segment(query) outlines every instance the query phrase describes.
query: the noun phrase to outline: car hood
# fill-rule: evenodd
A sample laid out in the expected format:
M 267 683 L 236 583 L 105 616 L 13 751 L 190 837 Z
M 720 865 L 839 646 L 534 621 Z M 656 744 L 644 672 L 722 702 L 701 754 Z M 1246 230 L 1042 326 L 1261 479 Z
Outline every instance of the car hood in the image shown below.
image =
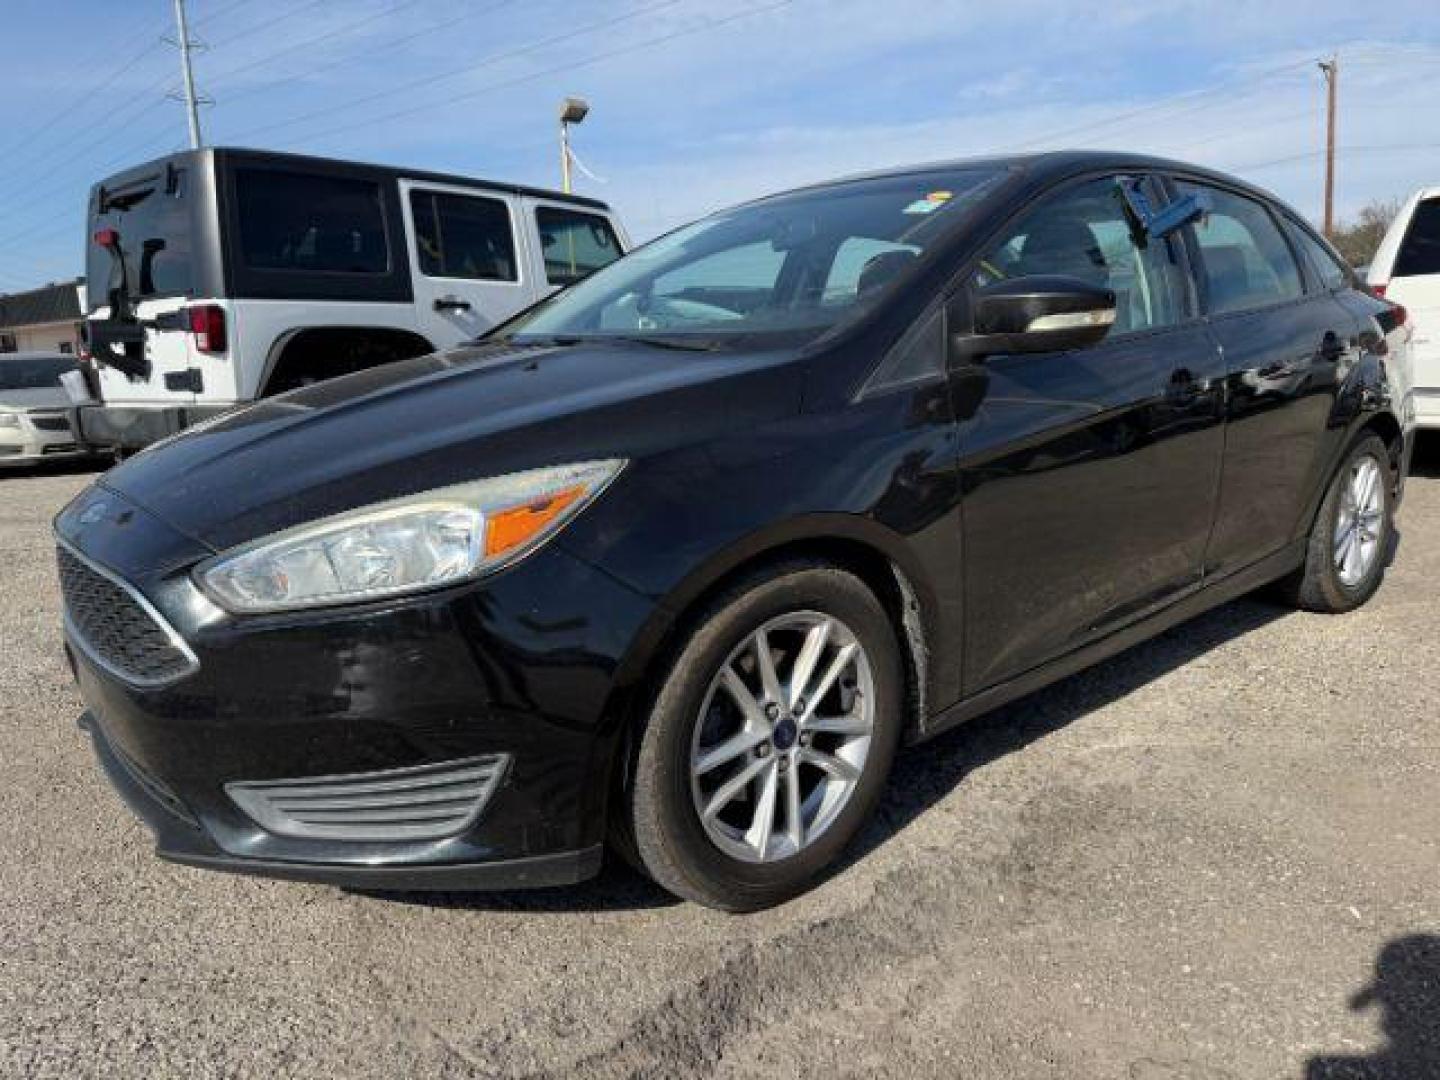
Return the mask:
M 11 411 L 45 410 L 67 409 L 70 403 L 64 389 L 57 385 L 53 388 L 13 389 L 0 389 L 0 410 Z
M 799 410 L 801 380 L 792 353 L 683 352 L 627 343 L 585 343 L 564 347 L 476 345 L 389 365 L 258 402 L 147 450 L 107 474 L 100 482 L 215 551 L 348 509 L 460 482 L 546 465 L 618 457 L 637 459 L 695 443 Z

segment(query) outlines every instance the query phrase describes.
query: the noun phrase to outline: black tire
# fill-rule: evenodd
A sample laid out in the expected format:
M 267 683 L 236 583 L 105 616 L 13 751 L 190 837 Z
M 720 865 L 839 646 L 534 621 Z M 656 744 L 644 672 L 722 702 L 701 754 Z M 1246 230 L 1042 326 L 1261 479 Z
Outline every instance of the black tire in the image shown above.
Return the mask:
M 736 584 L 704 609 L 669 669 L 638 741 L 622 804 L 628 841 L 644 872 L 670 892 L 703 905 L 732 912 L 754 911 L 778 904 L 804 891 L 831 867 L 873 810 L 889 774 L 903 725 L 904 675 L 895 630 L 880 602 L 857 576 L 836 567 L 809 560 L 778 565 Z M 769 621 L 797 612 L 813 612 L 838 619 L 854 637 L 869 662 L 875 702 L 869 747 L 859 776 L 840 810 L 820 833 L 792 854 L 767 862 L 746 861 L 722 850 L 705 832 L 691 786 L 692 744 L 710 683 L 738 647 Z
M 1368 601 L 1378 589 L 1383 579 L 1393 540 L 1393 477 L 1388 450 L 1383 440 L 1373 433 L 1364 433 L 1356 440 L 1332 478 L 1308 539 L 1306 559 L 1301 569 L 1279 584 L 1279 596 L 1292 605 L 1311 612 L 1335 614 L 1351 611 Z M 1335 547 L 1345 505 L 1346 490 L 1356 469 L 1369 459 L 1379 467 L 1380 514 L 1377 526 L 1375 557 L 1362 577 L 1350 584 L 1343 580 L 1337 563 Z

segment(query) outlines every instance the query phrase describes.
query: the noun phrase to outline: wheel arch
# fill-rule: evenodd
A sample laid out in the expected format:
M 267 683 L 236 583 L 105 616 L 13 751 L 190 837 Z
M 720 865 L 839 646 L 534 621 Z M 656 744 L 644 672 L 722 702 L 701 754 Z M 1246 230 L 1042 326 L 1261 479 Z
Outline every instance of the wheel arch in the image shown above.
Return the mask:
M 398 354 L 418 356 L 436 351 L 436 346 L 417 331 L 398 327 L 356 324 L 329 324 L 293 327 L 276 336 L 267 349 L 265 362 L 255 395 L 264 398 L 272 393 L 279 373 L 310 349 L 320 348 L 327 342 L 366 340 L 395 346 Z
M 938 598 L 921 565 L 900 536 L 870 520 L 843 514 L 824 514 L 796 518 L 770 531 L 745 538 L 709 559 L 664 597 L 617 672 L 615 692 L 607 712 L 608 722 L 621 730 L 636 731 L 644 718 L 644 710 L 702 612 L 713 599 L 738 582 L 780 564 L 804 560 L 828 563 L 853 573 L 877 596 L 894 626 L 906 678 L 905 738 L 912 741 L 924 732 L 924 719 L 934 703 L 932 656 L 941 631 Z

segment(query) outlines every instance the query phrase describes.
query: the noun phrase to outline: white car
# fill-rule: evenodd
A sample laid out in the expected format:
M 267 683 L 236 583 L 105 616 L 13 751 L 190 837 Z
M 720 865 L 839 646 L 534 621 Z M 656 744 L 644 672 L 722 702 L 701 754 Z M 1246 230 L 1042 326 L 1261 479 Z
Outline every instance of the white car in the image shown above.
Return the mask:
M 1420 427 L 1440 428 L 1440 186 L 1421 189 L 1409 197 L 1388 230 L 1368 270 L 1367 282 L 1374 291 L 1405 307 L 1413 333 L 1411 338 L 1417 423 Z
M 59 380 L 64 373 L 76 370 L 76 358 L 60 354 L 26 352 L 0 355 L 0 465 L 32 464 L 39 461 L 79 455 L 68 413 L 69 399 Z

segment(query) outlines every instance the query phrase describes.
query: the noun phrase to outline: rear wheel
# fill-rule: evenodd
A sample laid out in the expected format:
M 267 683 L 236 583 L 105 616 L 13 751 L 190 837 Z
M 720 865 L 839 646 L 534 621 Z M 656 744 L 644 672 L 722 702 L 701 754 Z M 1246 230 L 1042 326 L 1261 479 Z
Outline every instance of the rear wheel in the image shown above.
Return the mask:
M 1330 484 L 1311 532 L 1304 567 L 1281 585 L 1285 598 L 1303 609 L 1324 613 L 1342 613 L 1363 605 L 1377 590 L 1383 578 L 1392 539 L 1392 486 L 1389 454 L 1385 443 L 1375 434 L 1365 434 L 1355 443 Z
M 639 745 L 627 799 L 634 849 L 644 870 L 665 888 L 691 900 L 734 912 L 771 906 L 801 892 L 832 864 L 874 807 L 893 759 L 902 723 L 903 677 L 895 632 L 881 604 L 857 577 L 834 567 L 794 563 L 746 583 L 711 605 L 686 643 L 662 687 Z

